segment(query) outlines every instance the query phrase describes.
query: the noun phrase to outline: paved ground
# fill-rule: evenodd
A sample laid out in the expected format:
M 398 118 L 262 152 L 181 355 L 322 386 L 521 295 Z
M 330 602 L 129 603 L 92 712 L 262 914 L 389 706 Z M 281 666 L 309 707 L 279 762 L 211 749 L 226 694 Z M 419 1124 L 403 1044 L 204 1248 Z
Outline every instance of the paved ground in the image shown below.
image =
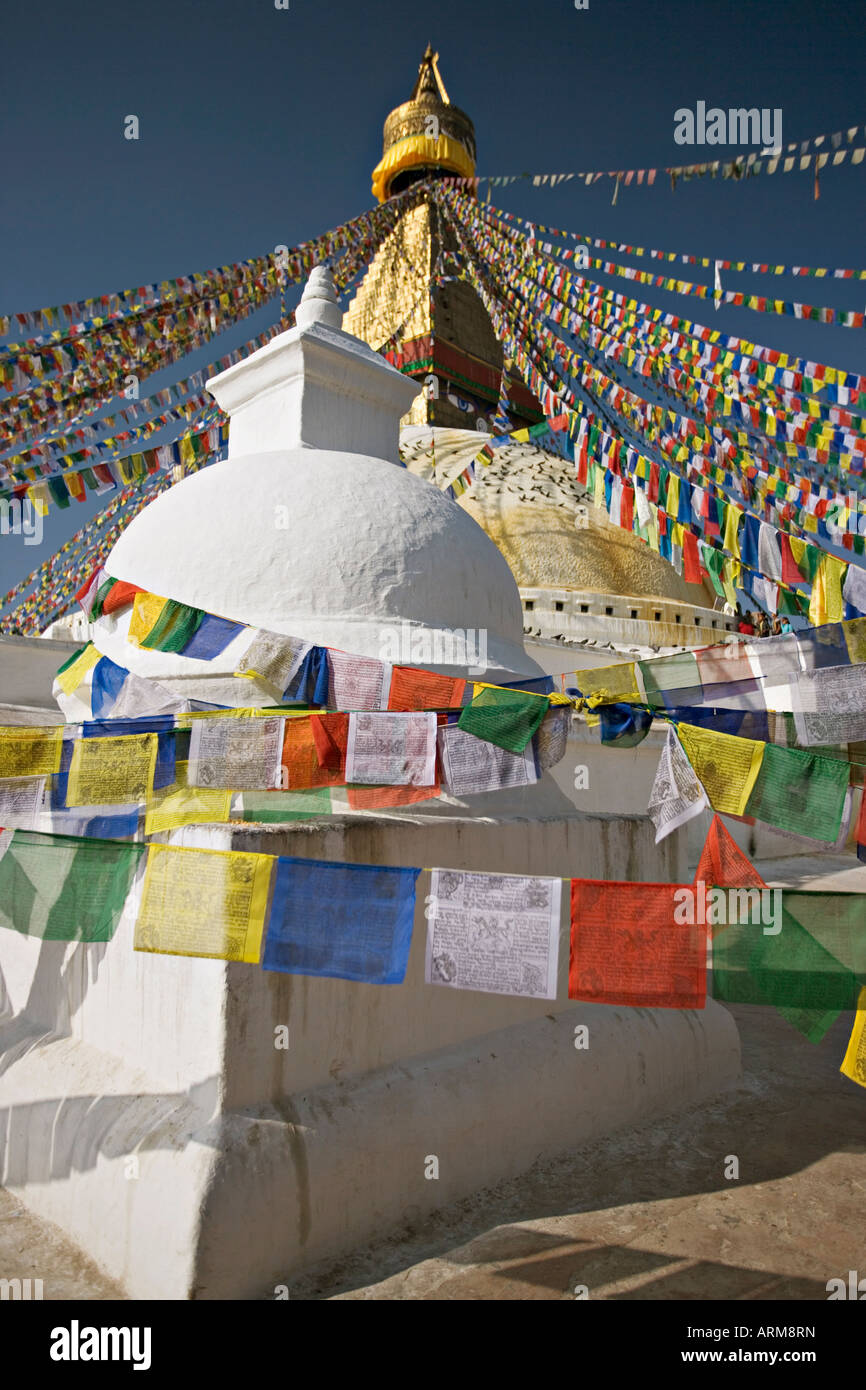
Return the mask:
M 450 1208 L 410 1235 L 360 1253 L 323 1277 L 291 1286 L 292 1299 L 480 1300 L 573 1299 L 578 1285 L 595 1299 L 826 1299 L 826 1280 L 866 1269 L 866 1091 L 838 1074 L 853 1015 L 843 1015 L 817 1048 L 804 1041 L 773 1009 L 732 1007 L 742 1034 L 744 1069 L 743 1082 L 714 1101 L 537 1167 L 519 1179 Z M 43 1277 L 45 1298 L 107 1299 L 119 1295 L 67 1242 L 0 1191 L 0 1277 Z M 866 892 L 866 870 L 849 859 L 801 859 L 758 866 L 768 883 Z M 739 1159 L 739 1180 L 724 1177 L 729 1155 Z

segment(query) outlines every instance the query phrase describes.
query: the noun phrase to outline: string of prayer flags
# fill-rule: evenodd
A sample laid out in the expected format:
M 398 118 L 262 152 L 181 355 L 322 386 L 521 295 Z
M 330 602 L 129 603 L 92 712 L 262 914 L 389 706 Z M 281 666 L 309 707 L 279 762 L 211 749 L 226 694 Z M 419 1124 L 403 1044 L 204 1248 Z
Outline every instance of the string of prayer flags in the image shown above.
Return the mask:
M 281 767 L 286 720 L 279 717 L 259 717 L 209 720 L 198 719 L 193 722 L 190 739 L 188 781 L 191 786 L 240 790 L 257 790 L 281 787 Z
M 650 795 L 648 813 L 656 829 L 655 843 L 659 844 L 666 836 L 695 818 L 711 806 L 708 797 L 676 735 L 673 727 L 669 726 Z
M 516 690 L 476 684 L 471 702 L 460 711 L 457 728 L 515 754 L 522 754 L 538 729 L 549 707 L 549 701 L 545 697 Z
M 624 1006 L 703 1009 L 706 1001 L 706 928 L 703 923 L 678 920 L 677 903 L 683 887 L 673 884 L 607 882 L 575 879 L 571 883 L 571 942 L 568 995 L 572 999 Z
M 713 997 L 723 1002 L 770 1004 L 813 1043 L 819 1042 L 843 1010 L 854 1008 L 858 993 L 856 976 L 810 934 L 786 908 L 783 901 L 781 911 L 781 923 L 745 920 L 745 913 L 713 936 Z
M 677 730 L 681 743 L 695 774 L 705 790 L 711 805 L 717 811 L 740 815 L 744 814 L 749 797 L 759 773 L 765 746 L 757 741 L 708 730 L 687 724 L 680 724 Z
M 91 942 L 111 941 L 145 846 L 99 839 L 87 841 L 15 829 L 7 840 L 0 834 L 0 925 L 45 940 Z
M 441 710 L 455 709 L 463 706 L 467 684 L 465 680 L 409 667 L 393 666 L 388 703 L 388 709 L 395 711 Z
M 403 785 L 430 788 L 435 781 L 437 717 L 434 712 L 378 713 L 350 713 L 348 723 L 348 738 L 345 761 L 345 778 L 348 783 Z
M 464 731 L 456 724 L 439 728 L 438 743 L 443 782 L 447 792 L 458 797 L 512 787 L 521 787 L 534 784 L 538 779 L 532 745 L 528 744 L 522 753 L 516 754 Z
M 23 726 L 0 729 L 0 779 L 55 775 L 60 769 L 63 731 L 62 727 L 44 728 Z
M 242 852 L 192 849 L 152 843 L 148 848 L 141 904 L 135 926 L 134 949 L 142 951 L 211 958 L 254 964 L 259 962 L 274 859 L 267 855 Z
M 304 975 L 333 977 L 375 984 L 400 984 L 404 979 L 408 962 L 414 916 L 416 880 L 420 870 L 280 857 L 277 862 L 263 961 L 264 969 Z
M 866 986 L 859 993 L 854 1024 L 840 1070 L 845 1076 L 866 1089 Z
M 476 991 L 548 999 L 556 998 L 560 924 L 561 880 L 553 878 L 487 874 L 433 868 L 428 902 L 425 977 L 426 983 Z
M 848 761 L 827 758 L 795 748 L 785 748 L 769 743 L 752 745 L 763 755 L 744 809 L 734 814 L 745 814 L 792 833 L 831 843 L 836 841 L 840 831 L 849 780 Z M 716 809 L 723 811 L 727 808 L 714 802 Z

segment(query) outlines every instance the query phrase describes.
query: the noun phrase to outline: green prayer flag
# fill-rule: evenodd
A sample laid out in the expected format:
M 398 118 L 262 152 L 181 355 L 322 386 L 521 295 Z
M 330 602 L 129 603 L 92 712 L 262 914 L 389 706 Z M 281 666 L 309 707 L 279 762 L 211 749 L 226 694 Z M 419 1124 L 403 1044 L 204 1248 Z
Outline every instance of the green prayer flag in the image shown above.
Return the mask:
M 781 930 L 774 934 L 765 932 L 765 926 L 739 922 L 715 930 L 713 937 L 713 997 L 724 1002 L 772 1005 L 813 1043 L 819 1042 L 841 1012 L 855 1007 L 860 987 L 853 972 L 828 951 L 785 909 L 783 900 Z
M 90 611 L 89 618 L 91 622 L 95 621 L 102 616 L 104 602 L 110 592 L 118 582 L 114 577 L 108 577 L 98 586 L 95 598 Z
M 462 709 L 457 726 L 466 732 L 514 753 L 521 753 L 536 732 L 549 708 L 549 701 L 541 696 L 517 690 L 483 687 L 468 705 Z
M 839 834 L 849 778 L 848 762 L 819 756 L 810 751 L 767 744 L 759 772 L 745 809 L 746 815 L 792 833 L 833 843 Z
M 692 651 L 661 658 L 639 662 L 648 703 L 653 706 L 666 706 L 665 694 L 693 691 L 697 693 L 699 700 L 703 688 L 696 658 Z M 676 703 L 689 703 L 689 701 L 678 698 Z
M 866 984 L 866 894 L 851 892 L 826 892 L 784 889 L 782 900 L 785 911 L 827 951 L 855 975 L 861 986 Z
M 140 858 L 147 848 L 144 844 L 93 839 L 83 840 L 16 829 L 7 845 L 0 844 L 0 925 L 45 940 L 108 942 L 114 934 Z
M 143 648 L 180 653 L 188 645 L 204 618 L 204 611 L 169 599 L 165 604 L 157 620 L 140 644 Z

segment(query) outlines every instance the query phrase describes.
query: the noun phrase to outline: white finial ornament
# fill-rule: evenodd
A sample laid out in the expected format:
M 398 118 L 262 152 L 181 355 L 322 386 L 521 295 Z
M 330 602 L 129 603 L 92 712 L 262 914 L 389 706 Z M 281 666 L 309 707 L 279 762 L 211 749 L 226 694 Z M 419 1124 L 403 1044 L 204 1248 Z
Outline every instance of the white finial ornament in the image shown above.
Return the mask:
M 342 313 L 339 307 L 333 276 L 327 267 L 321 265 L 313 268 L 296 311 L 295 320 L 298 327 L 305 328 L 314 323 L 322 323 L 332 327 L 340 328 L 342 324 Z

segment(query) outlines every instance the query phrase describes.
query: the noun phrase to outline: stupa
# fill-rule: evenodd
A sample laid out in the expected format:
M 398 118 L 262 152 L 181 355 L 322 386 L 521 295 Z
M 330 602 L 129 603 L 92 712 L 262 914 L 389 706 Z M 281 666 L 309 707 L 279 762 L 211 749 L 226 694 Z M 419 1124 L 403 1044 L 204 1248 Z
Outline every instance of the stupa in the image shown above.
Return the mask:
M 0 1088 L 5 1137 L 4 1183 L 33 1209 L 59 1226 L 133 1297 L 167 1299 L 289 1297 L 295 1279 L 568 1147 L 713 1093 L 739 1073 L 738 1039 L 731 1017 L 710 999 L 702 1012 L 611 1008 L 566 1002 L 568 931 L 564 893 L 558 1002 L 438 988 L 424 983 L 426 880 L 418 881 L 412 951 L 404 984 L 390 987 L 272 972 L 222 961 L 135 953 L 136 889 L 109 944 L 73 946 L 6 934 L 3 961 L 6 1007 L 0 1042 L 6 1053 Z M 336 325 L 328 276 L 313 275 L 294 330 L 211 383 L 231 417 L 229 459 L 177 486 L 132 522 L 110 556 L 108 571 L 176 598 L 294 633 L 300 621 L 317 640 L 369 651 L 379 629 L 405 613 L 419 626 L 487 624 L 500 669 L 530 675 L 534 664 L 521 653 L 517 589 L 495 547 L 460 508 L 397 464 L 398 421 L 416 387 Z M 657 850 L 647 816 L 584 815 L 545 777 L 524 796 L 465 798 L 424 814 L 424 803 L 381 813 L 324 816 L 299 823 L 191 825 L 162 835 L 172 843 L 357 863 L 450 867 L 492 872 L 683 881 L 685 841 L 675 833 Z M 147 675 L 158 653 L 136 655 L 118 625 L 99 622 L 95 644 Z M 283 498 L 295 523 L 287 532 L 271 529 L 272 506 Z M 575 1024 L 590 1026 L 591 1050 L 574 1050 Z

